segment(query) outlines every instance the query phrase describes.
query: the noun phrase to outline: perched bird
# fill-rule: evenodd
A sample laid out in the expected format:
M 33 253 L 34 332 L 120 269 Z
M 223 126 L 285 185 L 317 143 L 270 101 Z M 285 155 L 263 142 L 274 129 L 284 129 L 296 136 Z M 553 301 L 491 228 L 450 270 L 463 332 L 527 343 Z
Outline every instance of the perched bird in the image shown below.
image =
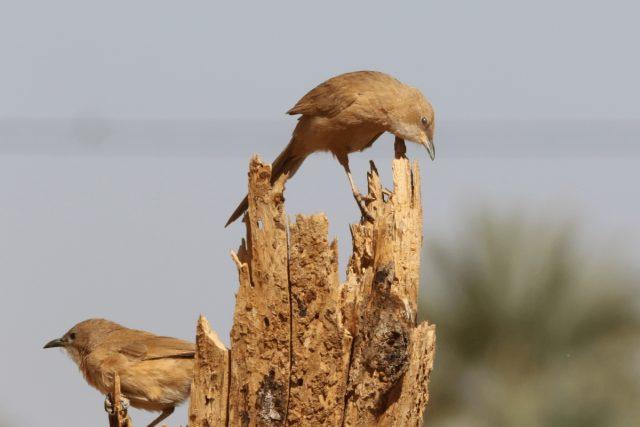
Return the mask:
M 161 413 L 149 426 L 155 426 L 171 414 L 176 406 L 188 398 L 193 377 L 195 347 L 192 343 L 175 338 L 158 336 L 145 331 L 130 329 L 105 319 L 89 319 L 75 325 L 60 338 L 48 342 L 43 348 L 62 347 L 80 369 L 87 382 L 106 396 L 112 391 L 114 382 L 114 372 L 120 376 L 122 394 L 133 407 L 151 411 L 161 411 Z M 112 404 L 106 397 L 105 408 Z
M 301 114 L 289 143 L 273 163 L 271 181 L 275 182 L 280 176 L 285 175 L 287 179 L 294 175 L 307 156 L 318 151 L 330 151 L 346 171 L 353 194 L 364 216 L 370 217 L 363 200 L 353 180 L 349 167 L 348 154 L 369 148 L 384 131 L 396 135 L 396 143 L 408 140 L 422 145 L 427 149 L 432 160 L 436 157 L 433 141 L 434 131 L 434 111 L 430 103 L 418 89 L 406 85 L 384 73 L 372 71 L 359 71 L 343 74 L 329 79 L 306 94 L 287 114 L 293 115 Z M 248 200 L 246 196 L 229 219 L 225 227 L 242 215 L 248 207 Z

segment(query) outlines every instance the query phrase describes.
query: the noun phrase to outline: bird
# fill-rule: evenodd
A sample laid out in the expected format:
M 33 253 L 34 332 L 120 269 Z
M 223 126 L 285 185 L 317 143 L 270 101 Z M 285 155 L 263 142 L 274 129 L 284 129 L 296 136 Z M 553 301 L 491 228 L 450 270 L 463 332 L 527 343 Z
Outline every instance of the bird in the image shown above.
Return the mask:
M 155 426 L 174 412 L 175 407 L 188 398 L 193 377 L 195 350 L 195 344 L 180 339 L 155 335 L 146 331 L 130 329 L 109 320 L 96 318 L 85 320 L 75 325 L 61 337 L 48 342 L 43 348 L 63 348 L 79 368 L 87 382 L 106 396 L 105 409 L 112 407 L 109 395 L 113 388 L 115 373 L 120 377 L 122 394 L 126 404 L 130 403 L 133 407 L 150 411 L 161 411 L 160 415 L 150 423 L 149 427 Z
M 396 155 L 404 155 L 404 139 L 426 147 L 431 160 L 435 159 L 434 133 L 435 129 L 435 112 L 429 100 L 417 89 L 407 85 L 386 73 L 375 71 L 355 71 L 336 76 L 322 83 L 303 96 L 286 114 L 300 116 L 289 143 L 273 162 L 271 177 L 272 184 L 282 176 L 287 180 L 295 174 L 308 155 L 320 151 L 330 151 L 345 170 L 355 199 L 364 217 L 371 219 L 362 196 L 355 185 L 350 171 L 348 155 L 353 152 L 362 151 L 369 147 L 386 131 L 396 136 Z M 242 215 L 248 209 L 248 200 L 246 196 L 226 223 L 225 228 Z M 398 145 L 403 147 L 399 154 Z

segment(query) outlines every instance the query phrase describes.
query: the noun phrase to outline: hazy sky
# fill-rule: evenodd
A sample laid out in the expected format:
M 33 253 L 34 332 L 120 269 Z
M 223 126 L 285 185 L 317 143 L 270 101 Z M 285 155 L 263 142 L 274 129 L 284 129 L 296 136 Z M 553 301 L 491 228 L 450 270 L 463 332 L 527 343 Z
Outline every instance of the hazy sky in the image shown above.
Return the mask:
M 480 204 L 501 213 L 515 209 L 534 218 L 556 215 L 583 219 L 587 237 L 610 237 L 602 256 L 616 253 L 618 245 L 632 244 L 635 260 L 640 259 L 640 204 L 636 198 L 640 172 L 637 147 L 640 113 L 640 58 L 638 53 L 640 3 L 629 1 L 522 1 L 493 0 L 389 2 L 235 2 L 146 0 L 0 1 L 0 118 L 73 118 L 102 117 L 108 120 L 62 122 L 58 130 L 27 120 L 4 132 L 0 121 L 0 380 L 0 425 L 7 416 L 17 426 L 88 426 L 106 422 L 98 392 L 90 390 L 69 359 L 41 346 L 84 318 L 103 316 L 133 327 L 192 340 L 197 316 L 203 312 L 227 344 L 237 286 L 236 270 L 227 253 L 237 247 L 244 230 L 237 224 L 225 229 L 221 226 L 244 193 L 248 152 L 260 152 L 269 161 L 287 139 L 295 119 L 282 115 L 306 91 L 333 74 L 358 69 L 382 69 L 423 90 L 433 101 L 438 112 L 437 162 L 427 162 L 425 151 L 409 145 L 409 155 L 422 163 L 426 241 L 464 226 L 464 215 Z M 326 154 L 311 157 L 287 187 L 287 211 L 291 214 L 327 211 L 332 235 L 339 238 L 342 273 L 349 248 L 348 224 L 359 215 L 341 167 Z M 368 158 L 375 158 L 383 179 L 388 183 L 392 137 L 386 136 L 367 152 L 353 156 L 352 167 L 357 182 L 363 187 Z M 144 121 L 126 125 L 116 119 L 218 119 L 267 119 L 192 123 Z M 184 408 L 169 420 L 173 426 L 186 419 Z M 153 416 L 134 411 L 136 426 Z M 502 119 L 517 119 L 507 127 Z
M 640 57 L 638 53 L 640 3 L 630 0 L 593 1 L 589 0 L 493 0 L 389 2 L 385 1 L 241 2 L 138 0 L 59 0 L 55 1 L 1 0 L 0 7 L 0 117 L 31 116 L 96 116 L 138 118 L 221 118 L 234 117 L 271 118 L 282 114 L 307 90 L 328 77 L 346 71 L 366 68 L 386 71 L 422 89 L 434 101 L 440 116 L 448 119 L 467 118 L 588 118 L 640 118 L 640 84 Z

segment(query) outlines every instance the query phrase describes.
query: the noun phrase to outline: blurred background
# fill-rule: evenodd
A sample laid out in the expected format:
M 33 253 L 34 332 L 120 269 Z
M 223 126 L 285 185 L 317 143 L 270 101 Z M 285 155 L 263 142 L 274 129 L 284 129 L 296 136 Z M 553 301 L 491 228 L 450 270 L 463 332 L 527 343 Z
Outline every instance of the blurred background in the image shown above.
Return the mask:
M 438 325 L 438 347 L 427 418 L 432 426 L 626 426 L 640 423 L 639 339 L 640 183 L 640 57 L 636 54 L 638 2 L 468 0 L 455 2 L 278 2 L 246 4 L 203 1 L 0 1 L 0 325 L 0 378 L 0 426 L 96 426 L 105 422 L 101 395 L 87 386 L 74 365 L 61 353 L 40 347 L 88 317 L 105 317 L 136 328 L 193 340 L 196 317 L 203 312 L 227 344 L 238 278 L 228 251 L 237 247 L 244 231 L 241 225 L 222 226 L 245 191 L 247 163 L 253 152 L 270 161 L 288 141 L 295 119 L 284 114 L 306 91 L 335 74 L 362 69 L 383 70 L 422 90 L 437 108 L 436 162 L 428 162 L 425 151 L 410 145 L 408 155 L 421 162 L 425 216 L 422 316 Z M 325 211 L 339 243 L 342 271 L 349 253 L 348 225 L 359 217 L 342 169 L 328 154 L 310 158 L 287 187 L 287 210 L 291 214 Z M 353 156 L 351 169 L 362 187 L 369 158 L 375 160 L 383 178 L 389 183 L 393 139 L 386 135 L 368 151 Z M 133 410 L 135 424 L 143 425 L 155 415 Z M 168 420 L 174 426 L 186 420 L 184 407 Z
M 453 241 L 432 239 L 427 246 L 421 316 L 438 324 L 437 364 L 432 375 L 432 400 L 426 418 L 428 425 L 453 426 L 629 426 L 640 424 L 640 357 L 640 305 L 638 301 L 638 277 L 622 259 L 623 247 L 609 240 L 584 247 L 580 238 L 585 226 L 576 226 L 571 218 L 550 214 L 500 212 L 488 208 L 458 216 L 464 225 Z

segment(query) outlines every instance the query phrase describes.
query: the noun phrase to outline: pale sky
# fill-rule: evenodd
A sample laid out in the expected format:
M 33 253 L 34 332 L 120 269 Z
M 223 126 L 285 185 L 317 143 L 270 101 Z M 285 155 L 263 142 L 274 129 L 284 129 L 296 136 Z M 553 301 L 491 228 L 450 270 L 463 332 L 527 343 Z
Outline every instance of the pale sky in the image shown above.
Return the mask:
M 434 102 L 440 116 L 449 119 L 514 118 L 518 119 L 565 118 L 605 119 L 640 118 L 640 84 L 640 57 L 638 53 L 640 3 L 630 0 L 538 0 L 434 1 L 392 2 L 385 1 L 261 2 L 174 1 L 158 0 L 65 1 L 1 0 L 0 5 L 0 117 L 51 117 L 102 116 L 110 118 L 278 118 L 306 91 L 333 74 L 365 68 L 386 71 L 423 90 Z

